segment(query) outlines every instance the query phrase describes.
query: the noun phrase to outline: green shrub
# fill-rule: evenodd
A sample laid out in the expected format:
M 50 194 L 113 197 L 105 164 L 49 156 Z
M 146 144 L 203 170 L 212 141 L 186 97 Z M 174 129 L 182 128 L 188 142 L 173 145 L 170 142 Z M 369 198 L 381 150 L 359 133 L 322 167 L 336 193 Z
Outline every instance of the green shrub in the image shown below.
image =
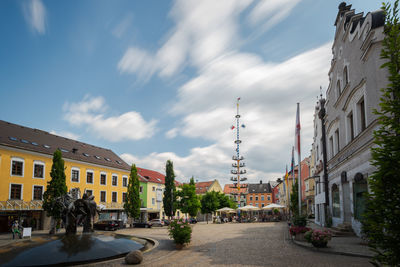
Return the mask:
M 172 220 L 169 226 L 169 236 L 175 240 L 173 241 L 177 244 L 186 244 L 190 243 L 191 239 L 191 235 L 192 231 L 191 227 L 188 222 L 186 222 L 181 219 L 177 220 Z
M 307 220 L 306 216 L 301 216 L 295 215 L 293 219 L 293 225 L 296 226 L 301 226 L 305 227 L 307 224 Z

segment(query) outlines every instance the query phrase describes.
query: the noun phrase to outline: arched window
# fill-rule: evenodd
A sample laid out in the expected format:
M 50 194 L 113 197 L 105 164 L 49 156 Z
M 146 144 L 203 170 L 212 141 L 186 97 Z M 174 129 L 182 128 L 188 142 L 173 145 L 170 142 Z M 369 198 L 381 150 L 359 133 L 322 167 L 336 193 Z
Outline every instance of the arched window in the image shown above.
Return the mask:
M 346 87 L 348 83 L 348 69 L 346 65 L 344 68 L 343 75 L 344 87 Z
M 354 202 L 353 200 L 354 208 L 354 218 L 358 220 L 362 219 L 362 214 L 364 213 L 365 209 L 366 196 L 365 195 L 368 191 L 368 187 L 366 179 L 365 179 L 361 173 L 357 173 L 355 176 L 354 181 L 355 181 L 353 185 L 353 196 Z
M 340 217 L 340 198 L 339 189 L 337 185 L 335 183 L 332 187 L 332 216 L 335 217 Z
M 341 91 L 340 80 L 338 80 L 337 83 L 337 91 L 338 99 L 341 94 Z

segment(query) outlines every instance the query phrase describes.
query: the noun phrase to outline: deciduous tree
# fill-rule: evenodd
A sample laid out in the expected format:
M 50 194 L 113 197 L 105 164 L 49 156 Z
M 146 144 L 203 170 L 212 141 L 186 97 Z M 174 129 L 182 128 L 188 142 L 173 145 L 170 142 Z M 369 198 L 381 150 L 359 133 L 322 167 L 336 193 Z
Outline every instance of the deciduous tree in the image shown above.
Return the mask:
M 196 189 L 195 185 L 194 178 L 192 177 L 189 184 L 185 184 L 182 186 L 182 190 L 177 193 L 180 198 L 178 206 L 181 211 L 188 214 L 192 217 L 196 216 L 201 206 L 199 198 L 196 194 Z
M 212 192 L 208 192 L 201 197 L 201 212 L 206 215 L 207 225 L 208 223 L 208 214 L 211 213 L 215 212 L 218 208 L 219 206 L 219 202 L 217 194 L 215 191 L 210 191 Z
M 393 7 L 389 4 L 383 4 L 382 8 L 386 14 L 384 29 L 385 37 L 382 44 L 381 58 L 387 60 L 381 67 L 387 69 L 389 74 L 388 78 L 389 82 L 386 88 L 381 89 L 382 95 L 379 106 L 380 110 L 375 112 L 378 116 L 379 129 L 374 132 L 374 142 L 375 146 L 371 149 L 372 155 L 372 164 L 376 167 L 376 171 L 368 177 L 368 181 L 370 192 L 367 196 L 367 200 L 366 211 L 362 220 L 363 225 L 362 229 L 369 242 L 370 247 L 376 252 L 374 259 L 375 265 L 400 266 L 400 154 L 400 27 L 398 13 L 398 8 L 399 0 L 394 2 Z

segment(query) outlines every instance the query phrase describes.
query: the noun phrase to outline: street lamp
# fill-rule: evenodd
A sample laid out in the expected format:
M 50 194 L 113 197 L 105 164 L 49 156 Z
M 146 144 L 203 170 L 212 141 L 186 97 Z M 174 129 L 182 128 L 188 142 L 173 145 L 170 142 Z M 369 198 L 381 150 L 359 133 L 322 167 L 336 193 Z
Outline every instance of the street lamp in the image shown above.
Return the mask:
M 327 160 L 326 141 L 325 119 L 326 112 L 325 107 L 325 99 L 322 98 L 322 94 L 321 92 L 320 106 L 320 110 L 318 114 L 319 119 L 320 117 L 321 123 L 321 132 L 323 159 L 323 178 L 325 193 L 325 201 L 324 205 L 325 219 L 325 225 L 328 220 L 328 213 L 329 193 L 328 178 L 327 167 L 327 163 L 326 165 Z

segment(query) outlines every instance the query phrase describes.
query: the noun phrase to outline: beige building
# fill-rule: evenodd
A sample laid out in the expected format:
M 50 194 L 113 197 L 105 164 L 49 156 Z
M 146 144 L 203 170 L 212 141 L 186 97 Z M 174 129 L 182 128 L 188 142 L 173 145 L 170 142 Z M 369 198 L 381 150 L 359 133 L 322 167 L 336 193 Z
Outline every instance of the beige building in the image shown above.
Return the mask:
M 200 195 L 204 195 L 205 193 L 213 191 L 223 193 L 223 190 L 221 186 L 218 181 L 218 180 L 215 179 L 214 181 L 198 182 L 195 184 L 196 188 L 196 194 Z

